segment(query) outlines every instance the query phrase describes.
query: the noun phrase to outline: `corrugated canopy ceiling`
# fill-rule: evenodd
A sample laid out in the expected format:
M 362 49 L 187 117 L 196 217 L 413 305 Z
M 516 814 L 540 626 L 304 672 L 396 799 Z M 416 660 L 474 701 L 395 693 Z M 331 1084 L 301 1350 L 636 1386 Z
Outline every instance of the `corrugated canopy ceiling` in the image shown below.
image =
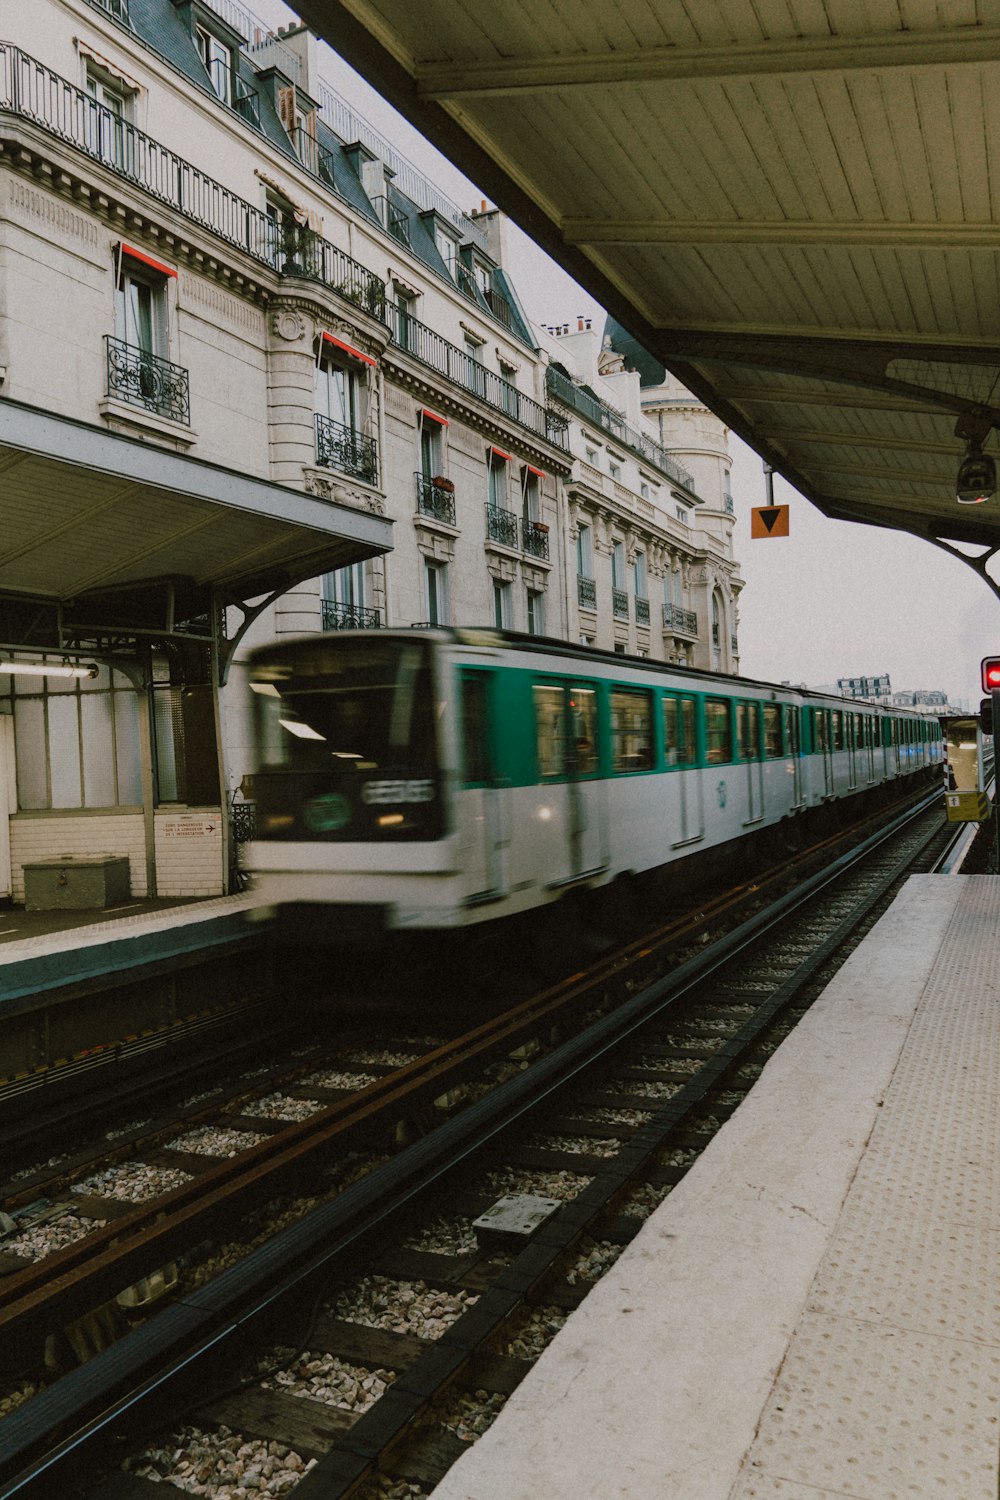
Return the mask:
M 629 331 L 827 514 L 992 546 L 1000 544 L 1000 498 L 978 507 L 956 505 L 954 477 L 968 436 L 983 432 L 995 451 L 1000 394 L 1000 0 L 488 0 L 304 0 L 300 14 L 593 293 Z

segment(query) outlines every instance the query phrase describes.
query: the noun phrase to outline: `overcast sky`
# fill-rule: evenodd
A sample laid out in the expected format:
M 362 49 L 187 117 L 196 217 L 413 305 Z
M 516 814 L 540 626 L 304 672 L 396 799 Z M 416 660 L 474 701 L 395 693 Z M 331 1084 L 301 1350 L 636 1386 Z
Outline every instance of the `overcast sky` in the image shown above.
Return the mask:
M 790 537 L 750 540 L 750 507 L 766 503 L 760 457 L 733 436 L 733 489 L 737 518 L 734 549 L 745 584 L 740 604 L 741 671 L 766 680 L 829 684 L 841 677 L 889 673 L 893 688 L 941 688 L 955 704 L 978 705 L 980 657 L 1000 653 L 1000 604 L 974 571 L 933 545 L 903 533 L 829 520 L 776 475 L 775 500 L 790 503 Z M 439 188 L 468 212 L 483 196 L 329 48 L 321 44 L 320 72 L 324 79 Z M 538 323 L 568 322 L 580 315 L 604 319 L 600 306 L 512 225 L 510 270 L 527 313 Z M 291 14 L 279 0 L 256 0 L 251 9 L 275 25 Z

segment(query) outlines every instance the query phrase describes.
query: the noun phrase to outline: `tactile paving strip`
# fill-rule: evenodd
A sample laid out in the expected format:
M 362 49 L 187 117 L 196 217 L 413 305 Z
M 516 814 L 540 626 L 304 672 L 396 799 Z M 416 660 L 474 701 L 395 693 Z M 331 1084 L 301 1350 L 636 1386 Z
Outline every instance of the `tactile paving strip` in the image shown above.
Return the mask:
M 775 1384 L 731 1500 L 849 1497 L 854 1500 L 906 1500 L 932 1495 L 950 1500 L 996 1500 L 1000 1427 L 1000 984 L 1000 878 L 967 876 L 885 1096 L 884 1105 Z

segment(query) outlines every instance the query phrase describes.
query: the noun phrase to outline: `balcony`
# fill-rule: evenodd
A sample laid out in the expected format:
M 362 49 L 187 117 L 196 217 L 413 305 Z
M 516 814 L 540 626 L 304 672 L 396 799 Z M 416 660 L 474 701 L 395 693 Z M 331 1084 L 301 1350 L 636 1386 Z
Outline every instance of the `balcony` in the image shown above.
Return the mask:
M 597 603 L 596 582 L 591 578 L 579 575 L 577 579 L 578 587 L 578 602 L 581 607 L 589 609 L 596 609 Z
M 565 449 L 568 445 L 565 425 L 550 424 L 550 415 L 545 408 L 518 390 L 514 385 L 495 374 L 464 350 L 446 340 L 434 330 L 394 304 L 384 302 L 383 283 L 383 310 L 397 347 L 492 407 L 508 416 L 527 430 Z
M 359 606 L 339 603 L 331 600 L 323 599 L 321 603 L 322 609 L 322 631 L 357 630 L 375 628 L 380 628 L 380 616 L 378 610 Z
M 638 456 L 654 466 L 667 477 L 682 485 L 691 493 L 695 493 L 693 476 L 651 438 L 628 425 L 621 413 L 609 406 L 587 389 L 574 383 L 553 366 L 549 366 L 546 375 L 547 388 L 552 395 L 577 412 L 592 424 L 602 429 Z
M 143 192 L 260 263 L 280 273 L 314 279 L 378 319 L 385 318 L 385 282 L 312 230 L 288 220 L 279 220 L 241 198 L 129 123 L 98 105 L 89 94 L 17 48 L 0 43 L 0 110 L 26 120 L 46 131 L 64 147 L 74 148 Z
M 493 541 L 514 549 L 518 549 L 519 537 L 518 519 L 515 514 L 507 510 L 487 504 L 486 508 L 487 530 L 488 541 Z
M 363 436 L 352 429 L 320 414 L 315 414 L 317 464 L 345 473 L 370 485 L 378 485 L 378 465 L 377 444 L 375 439 Z
M 663 630 L 676 634 L 682 634 L 692 637 L 698 637 L 697 617 L 696 613 L 671 604 L 663 604 Z
M 107 396 L 142 408 L 156 415 L 190 426 L 189 377 L 186 369 L 106 334 Z
M 650 608 L 648 598 L 642 597 L 637 595 L 635 599 L 635 608 L 636 622 L 639 624 L 649 625 L 650 621 Z
M 417 471 L 414 476 L 416 483 L 418 513 L 451 526 L 456 526 L 456 512 L 453 482 L 442 477 L 428 477 Z
M 613 613 L 616 618 L 628 619 L 629 613 L 628 595 L 626 591 L 620 588 L 612 587 L 612 595 Z
M 522 548 L 525 553 L 543 560 L 549 560 L 549 529 L 546 523 L 526 519 L 522 519 Z

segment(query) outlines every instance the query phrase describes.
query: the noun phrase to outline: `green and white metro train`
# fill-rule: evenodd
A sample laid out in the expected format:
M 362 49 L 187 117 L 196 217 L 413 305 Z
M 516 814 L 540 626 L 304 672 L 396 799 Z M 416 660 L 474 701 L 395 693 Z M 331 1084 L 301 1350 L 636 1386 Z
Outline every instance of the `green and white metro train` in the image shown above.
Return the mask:
M 752 838 L 793 819 L 809 819 L 838 801 L 883 795 L 891 783 L 930 776 L 943 758 L 938 720 L 838 698 L 500 631 L 436 628 L 350 632 L 283 640 L 255 652 L 250 663 L 258 763 L 255 779 L 257 829 L 246 860 L 260 892 L 271 905 L 313 908 L 307 929 L 319 940 L 356 931 L 461 929 L 548 907 L 569 891 L 606 887 L 621 876 L 651 874 L 710 852 L 727 861 Z M 319 906 L 339 910 L 344 920 L 317 921 Z

